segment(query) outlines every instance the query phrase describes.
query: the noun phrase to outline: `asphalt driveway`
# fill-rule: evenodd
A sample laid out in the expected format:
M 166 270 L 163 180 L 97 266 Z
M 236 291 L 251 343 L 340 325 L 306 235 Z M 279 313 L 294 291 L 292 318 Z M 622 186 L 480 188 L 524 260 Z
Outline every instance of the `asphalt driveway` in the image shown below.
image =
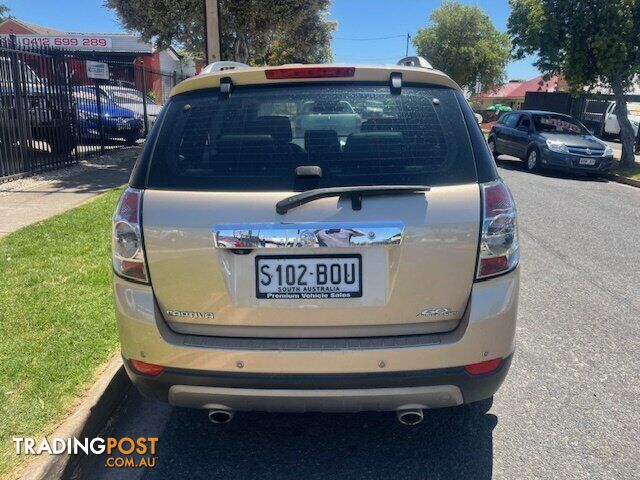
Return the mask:
M 501 162 L 501 173 L 514 193 L 518 206 L 522 253 L 522 279 L 517 351 L 510 375 L 493 401 L 470 407 L 427 412 L 425 421 L 417 427 L 401 426 L 392 414 L 375 413 L 340 415 L 309 414 L 305 415 L 240 414 L 229 425 L 210 425 L 204 412 L 175 408 L 143 399 L 133 392 L 103 436 L 159 436 L 157 466 L 151 469 L 105 469 L 104 458 L 93 457 L 78 475 L 82 478 L 231 478 L 240 479 L 299 478 L 508 479 L 541 478 L 567 479 L 588 478 L 640 478 L 640 373 L 640 189 L 614 183 L 547 174 L 528 174 L 518 162 Z

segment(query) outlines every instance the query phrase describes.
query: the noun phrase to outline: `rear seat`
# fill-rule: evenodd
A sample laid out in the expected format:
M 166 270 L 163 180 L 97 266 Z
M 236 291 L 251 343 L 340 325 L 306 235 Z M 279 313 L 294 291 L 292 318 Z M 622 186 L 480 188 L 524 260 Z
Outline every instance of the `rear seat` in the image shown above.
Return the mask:
M 232 134 L 228 135 L 221 135 L 216 142 L 216 147 L 217 153 L 209 158 L 210 168 L 218 175 L 247 175 L 248 170 L 257 174 L 266 172 L 273 168 L 273 158 L 275 150 L 273 140 L 270 135 L 239 135 Z
M 276 152 L 297 155 L 303 154 L 304 150 L 299 145 L 292 143 L 292 137 L 293 139 L 290 117 L 278 115 L 272 115 L 268 116 L 259 116 L 255 121 L 251 130 L 257 134 L 269 134 L 273 139 Z

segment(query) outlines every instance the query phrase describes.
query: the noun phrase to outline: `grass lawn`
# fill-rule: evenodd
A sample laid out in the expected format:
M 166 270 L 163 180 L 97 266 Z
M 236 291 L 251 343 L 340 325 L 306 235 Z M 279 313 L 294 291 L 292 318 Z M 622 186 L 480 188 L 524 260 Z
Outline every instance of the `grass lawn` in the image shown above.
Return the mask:
M 640 165 L 639 166 L 636 161 L 636 168 L 622 168 L 615 166 L 611 171 L 613 173 L 637 180 L 640 180 Z
M 111 286 L 110 233 L 112 215 L 121 189 L 116 189 L 65 213 L 24 228 L 0 239 L 0 478 L 13 478 L 11 471 L 28 457 L 15 455 L 12 437 L 40 437 L 49 432 L 65 415 L 73 404 L 73 399 L 92 383 L 96 370 L 116 351 L 117 341 Z

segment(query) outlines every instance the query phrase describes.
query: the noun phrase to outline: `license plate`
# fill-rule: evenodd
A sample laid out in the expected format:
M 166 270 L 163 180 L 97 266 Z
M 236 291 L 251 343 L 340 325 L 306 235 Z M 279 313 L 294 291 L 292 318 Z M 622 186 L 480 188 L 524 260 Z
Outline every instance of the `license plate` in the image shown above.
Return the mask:
M 585 165 L 592 166 L 596 164 L 596 159 L 594 158 L 580 158 L 579 164 L 581 165 Z
M 300 255 L 260 256 L 256 257 L 256 298 L 273 299 L 334 299 L 362 297 L 362 261 L 360 255 L 346 255 Z
M 131 130 L 131 126 L 127 123 L 123 123 L 125 124 L 118 124 L 117 127 L 118 130 Z

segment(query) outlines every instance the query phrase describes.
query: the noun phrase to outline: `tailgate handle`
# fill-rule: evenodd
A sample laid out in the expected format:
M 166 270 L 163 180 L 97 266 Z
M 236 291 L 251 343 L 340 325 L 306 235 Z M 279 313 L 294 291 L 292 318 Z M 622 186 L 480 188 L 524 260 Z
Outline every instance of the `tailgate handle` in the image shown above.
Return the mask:
M 272 223 L 250 224 L 224 224 L 216 225 L 213 229 L 215 248 L 232 250 L 241 249 L 284 248 L 355 248 L 375 246 L 386 246 L 401 245 L 405 225 L 401 222 L 345 222 L 343 223 Z

